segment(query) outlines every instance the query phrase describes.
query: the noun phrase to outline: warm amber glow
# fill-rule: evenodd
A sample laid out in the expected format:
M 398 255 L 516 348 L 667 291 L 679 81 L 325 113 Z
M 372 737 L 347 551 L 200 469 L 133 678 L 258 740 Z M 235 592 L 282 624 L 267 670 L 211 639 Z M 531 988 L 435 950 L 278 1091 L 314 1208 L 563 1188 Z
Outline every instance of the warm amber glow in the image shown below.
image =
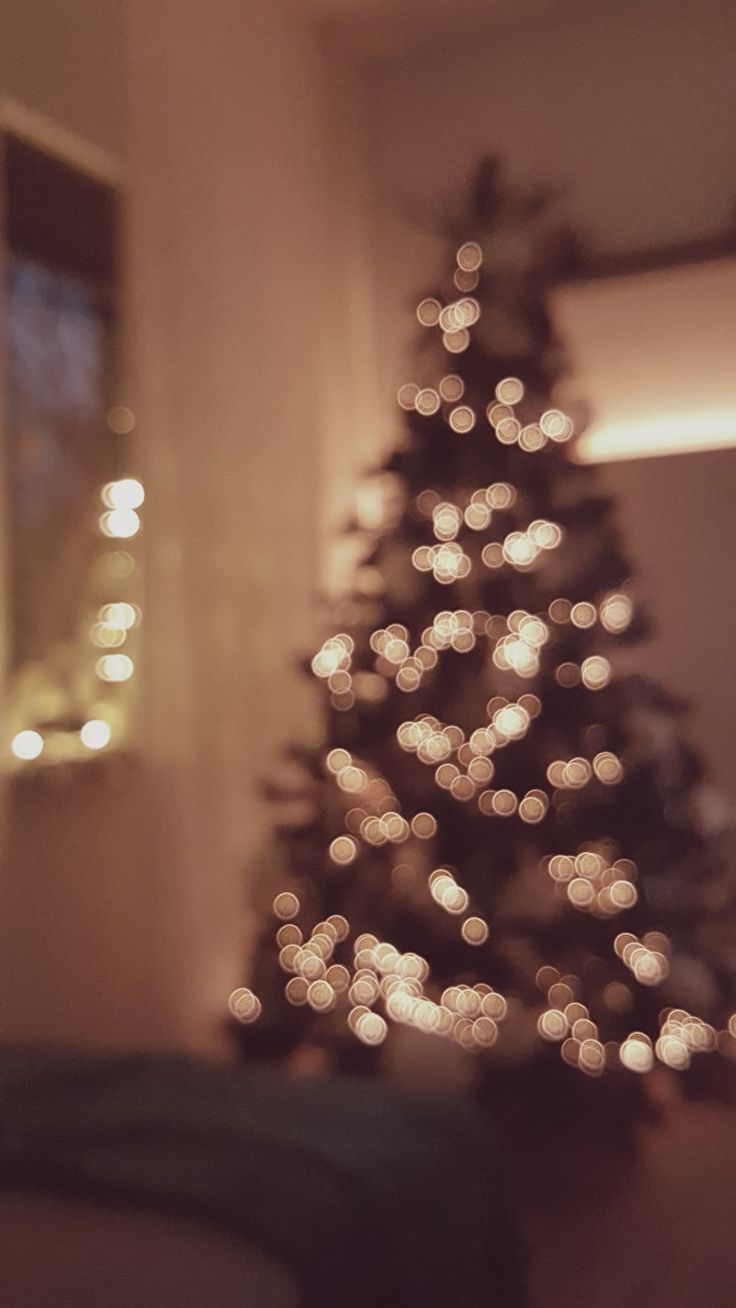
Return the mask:
M 415 383 L 405 383 L 399 389 L 397 395 L 398 402 L 401 408 L 407 411 L 412 411 L 415 407 L 415 402 L 420 389 Z
M 103 680 L 110 682 L 122 682 L 127 680 L 133 675 L 134 669 L 133 660 L 126 655 L 120 654 L 105 655 L 98 659 L 96 665 L 97 675 Z
M 457 354 L 462 352 L 467 349 L 470 342 L 469 332 L 463 328 L 455 331 L 447 331 L 443 333 L 443 344 L 446 350 L 450 353 Z
M 418 413 L 424 416 L 431 416 L 438 412 L 440 405 L 440 398 L 439 393 L 432 388 L 424 388 L 418 392 L 415 398 L 415 408 Z
M 15 757 L 23 761 L 32 761 L 40 756 L 44 748 L 44 741 L 42 735 L 34 730 L 23 730 L 14 736 L 11 743 L 11 750 Z
M 537 1027 L 540 1035 L 546 1040 L 557 1041 L 564 1039 L 569 1030 L 567 1019 L 562 1011 L 555 1009 L 551 1009 L 542 1013 L 538 1020 Z
M 508 405 L 515 405 L 523 398 L 524 392 L 524 387 L 522 382 L 517 377 L 508 377 L 498 382 L 496 386 L 495 393 L 497 400 L 501 403 Z
M 105 484 L 101 492 L 101 497 L 105 505 L 112 510 L 125 512 L 135 510 L 143 504 L 145 497 L 144 489 L 139 480 L 132 478 L 125 478 Z
M 360 1014 L 355 1024 L 355 1033 L 362 1042 L 369 1045 L 376 1045 L 381 1043 L 385 1040 L 387 1033 L 387 1025 L 384 1019 L 378 1014 L 368 1011 Z
M 441 397 L 446 401 L 450 403 L 455 403 L 464 395 L 465 386 L 462 378 L 455 374 L 448 374 L 441 379 L 438 387 Z
M 228 1003 L 231 1012 L 242 1024 L 249 1024 L 257 1020 L 261 1013 L 262 1009 L 261 1003 L 257 996 L 250 990 L 244 987 L 239 987 L 231 993 Z
M 695 409 L 686 413 L 667 413 L 605 423 L 591 429 L 582 436 L 575 450 L 575 458 L 582 462 L 609 461 L 675 453 L 688 453 L 736 445 L 736 408 L 715 408 L 713 409 Z
M 597 611 L 594 605 L 588 602 L 580 602 L 573 605 L 570 614 L 570 619 L 573 624 L 580 628 L 588 628 L 593 626 L 597 619 Z
M 609 683 L 612 675 L 610 663 L 604 657 L 596 655 L 585 659 L 581 666 L 581 677 L 584 685 L 591 690 L 601 690 Z
M 630 624 L 633 613 L 633 606 L 629 597 L 623 593 L 617 592 L 609 595 L 603 600 L 600 606 L 600 619 L 603 626 L 609 633 L 616 634 L 625 630 Z
M 288 920 L 296 917 L 300 909 L 300 904 L 296 895 L 292 892 L 282 892 L 275 897 L 273 904 L 273 911 L 276 917 L 283 920 Z
M 478 270 L 481 266 L 483 257 L 481 246 L 476 242 L 470 241 L 462 244 L 459 248 L 456 255 L 456 260 L 459 268 L 465 271 L 470 272 Z
M 130 538 L 136 535 L 140 529 L 141 523 L 139 515 L 131 508 L 116 508 L 101 515 L 99 519 L 99 526 L 104 535 L 114 538 Z
M 451 410 L 448 419 L 449 423 L 454 432 L 461 434 L 465 434 L 470 431 L 475 426 L 476 416 L 473 410 L 468 405 L 458 405 Z
M 80 730 L 80 738 L 85 747 L 91 750 L 101 750 L 110 742 L 112 731 L 109 723 L 101 719 L 89 719 Z
M 479 946 L 485 943 L 488 938 L 489 930 L 487 923 L 480 916 L 468 917 L 463 923 L 461 930 L 461 934 L 466 943 L 475 946 Z
M 422 300 L 418 306 L 416 312 L 418 320 L 422 326 L 429 327 L 436 326 L 440 319 L 441 304 L 436 299 L 429 297 Z
M 437 822 L 433 815 L 427 812 L 420 812 L 415 815 L 411 823 L 411 829 L 414 835 L 423 840 L 430 839 L 436 834 L 437 828 Z
M 531 423 L 524 426 L 521 430 L 519 436 L 519 445 L 522 450 L 529 453 L 533 453 L 542 449 L 547 444 L 547 437 L 541 428 L 538 423 Z

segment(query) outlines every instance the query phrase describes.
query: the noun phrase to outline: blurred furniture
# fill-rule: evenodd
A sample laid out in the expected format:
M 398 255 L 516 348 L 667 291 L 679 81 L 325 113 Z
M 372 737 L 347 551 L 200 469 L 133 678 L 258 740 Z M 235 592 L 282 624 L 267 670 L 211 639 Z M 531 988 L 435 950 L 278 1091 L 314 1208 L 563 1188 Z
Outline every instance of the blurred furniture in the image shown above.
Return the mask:
M 9 1308 L 74 1308 L 206 1308 L 297 1308 L 301 1299 L 295 1280 L 277 1260 L 253 1243 L 187 1217 L 166 1215 L 155 1210 L 126 1207 L 100 1198 L 93 1201 L 66 1194 L 49 1195 L 37 1190 L 13 1190 L 2 1195 L 0 1221 L 4 1265 L 0 1271 L 0 1301 Z
M 524 1303 L 524 1264 L 513 1224 L 505 1213 L 487 1122 L 461 1101 L 411 1098 L 372 1081 L 289 1081 L 274 1074 L 217 1066 L 180 1056 L 87 1057 L 7 1051 L 0 1054 L 0 1302 L 10 1308 L 155 1308 L 298 1308 L 391 1308 L 520 1308 Z

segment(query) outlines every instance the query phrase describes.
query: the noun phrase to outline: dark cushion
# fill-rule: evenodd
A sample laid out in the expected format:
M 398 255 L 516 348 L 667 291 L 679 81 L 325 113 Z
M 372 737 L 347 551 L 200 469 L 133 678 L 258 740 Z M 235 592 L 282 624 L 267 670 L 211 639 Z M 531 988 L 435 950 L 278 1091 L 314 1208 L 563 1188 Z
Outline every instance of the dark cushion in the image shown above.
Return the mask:
M 0 1184 L 61 1189 L 196 1214 L 240 1233 L 291 1268 L 302 1290 L 306 1307 L 373 1308 L 517 1308 L 525 1302 L 523 1262 L 498 1179 L 488 1122 L 462 1100 L 413 1098 L 373 1080 L 292 1081 L 277 1074 L 211 1064 L 184 1056 L 90 1057 L 6 1051 L 0 1053 Z

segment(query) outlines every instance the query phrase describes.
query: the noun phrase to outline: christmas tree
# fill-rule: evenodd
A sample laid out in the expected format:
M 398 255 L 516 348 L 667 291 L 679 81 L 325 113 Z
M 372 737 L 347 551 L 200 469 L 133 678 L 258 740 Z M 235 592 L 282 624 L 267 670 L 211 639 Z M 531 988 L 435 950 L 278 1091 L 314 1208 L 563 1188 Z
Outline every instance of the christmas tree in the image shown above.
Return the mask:
M 487 1067 L 568 1065 L 577 1075 L 627 1077 L 663 1065 L 681 1072 L 720 1049 L 733 1059 L 734 889 L 716 833 L 707 829 L 701 763 L 680 735 L 681 704 L 636 671 L 635 646 L 648 629 L 639 591 L 621 544 L 610 499 L 597 490 L 595 473 L 569 457 L 585 415 L 563 411 L 554 400 L 566 368 L 546 305 L 548 290 L 576 257 L 575 242 L 549 220 L 550 195 L 509 190 L 492 159 L 479 167 L 461 217 L 445 222 L 452 257 L 446 275 L 416 308 L 421 337 L 415 379 L 398 390 L 404 433 L 384 465 L 366 478 L 353 531 L 364 545 L 351 594 L 334 605 L 331 630 L 310 664 L 325 696 L 325 737 L 319 748 L 292 747 L 287 774 L 268 789 L 278 806 L 279 872 L 252 987 L 236 991 L 230 1003 L 251 1048 L 281 1055 L 318 1043 L 349 1063 L 360 1049 L 376 1052 L 397 1027 L 411 1026 L 474 1052 L 489 1051 Z

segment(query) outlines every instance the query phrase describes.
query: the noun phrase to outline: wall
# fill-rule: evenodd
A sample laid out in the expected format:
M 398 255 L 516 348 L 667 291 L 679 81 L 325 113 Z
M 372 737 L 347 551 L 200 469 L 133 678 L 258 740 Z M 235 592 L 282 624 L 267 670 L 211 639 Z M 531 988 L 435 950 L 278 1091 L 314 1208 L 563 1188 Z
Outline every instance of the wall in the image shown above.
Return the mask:
M 139 466 L 146 488 L 144 636 L 139 744 L 136 759 L 19 781 L 14 788 L 0 930 L 0 1029 L 5 1036 L 110 1045 L 178 1045 L 219 1049 L 225 999 L 246 974 L 245 868 L 262 841 L 265 821 L 256 795 L 258 778 L 273 765 L 278 743 L 310 731 L 311 711 L 305 684 L 295 673 L 296 655 L 311 647 L 314 604 L 330 517 L 324 487 L 337 486 L 350 459 L 348 393 L 369 343 L 347 344 L 345 316 L 365 320 L 366 279 L 347 284 L 352 228 L 359 228 L 361 169 L 350 153 L 352 106 L 342 68 L 327 77 L 316 44 L 279 1 L 128 0 L 121 6 L 125 47 L 111 46 L 113 8 L 73 2 L 47 5 L 9 11 L 8 48 L 22 67 L 6 85 L 33 110 L 49 114 L 61 131 L 88 134 L 92 144 L 127 154 L 130 398 L 138 414 Z M 325 429 L 335 430 L 334 458 L 321 456 Z M 119 90 L 125 84 L 126 136 Z
M 59 133 L 73 133 L 119 162 L 122 155 L 124 134 L 121 41 L 121 8 L 119 0 L 5 0 L 0 13 L 0 99 L 10 98 L 25 109 L 44 116 Z
M 328 331 L 334 308 L 327 274 L 333 243 L 326 208 L 327 147 L 319 57 L 311 40 L 274 0 L 182 0 L 127 2 L 132 349 L 143 474 L 148 490 L 145 692 L 141 739 L 151 801 L 150 902 L 155 917 L 146 946 L 157 953 L 156 995 L 162 1039 L 206 1046 L 230 988 L 244 979 L 244 860 L 260 843 L 264 822 L 254 794 L 258 778 L 270 767 L 276 743 L 304 732 L 310 720 L 306 690 L 294 673 L 296 652 L 309 647 L 318 577 L 322 472 L 319 452 L 330 376 L 341 372 L 341 348 Z
M 729 68 L 736 31 L 736 12 L 728 1 L 626 1 L 622 4 L 550 6 L 494 24 L 479 11 L 475 31 L 449 29 L 443 46 L 422 44 L 419 25 L 414 49 L 389 62 L 367 64 L 363 81 L 372 143 L 373 225 L 379 331 L 379 384 L 385 419 L 367 439 L 363 457 L 390 444 L 397 425 L 393 397 L 398 383 L 411 376 L 412 307 L 441 255 L 431 226 L 480 154 L 501 153 L 512 181 L 552 182 L 562 187 L 558 211 L 573 218 L 595 250 L 609 252 L 704 238 L 725 229 L 733 214 L 736 191 L 732 167 L 732 126 L 736 118 L 736 83 Z M 693 733 L 712 758 L 717 779 L 736 796 L 736 761 L 730 717 L 722 711 L 731 692 L 728 663 L 736 638 L 736 616 L 725 569 L 736 548 L 736 525 L 723 492 L 736 476 L 736 450 L 617 465 L 605 471 L 610 487 L 621 494 L 622 523 L 651 594 L 660 635 L 644 656 L 644 665 L 694 703 Z

